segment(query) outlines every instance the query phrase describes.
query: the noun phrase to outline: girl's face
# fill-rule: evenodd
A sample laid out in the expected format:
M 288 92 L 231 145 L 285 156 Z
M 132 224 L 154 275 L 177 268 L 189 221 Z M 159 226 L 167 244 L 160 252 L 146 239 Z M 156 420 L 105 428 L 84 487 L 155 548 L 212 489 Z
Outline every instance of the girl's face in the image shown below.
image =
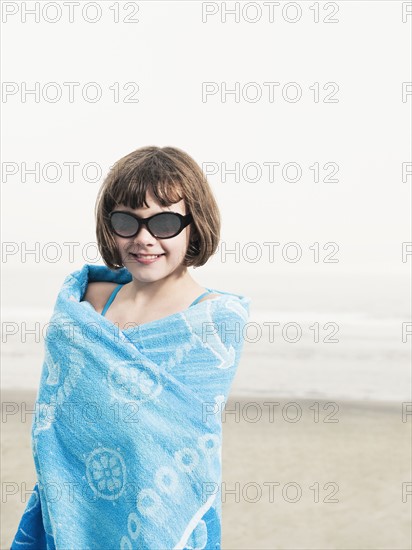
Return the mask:
M 152 236 L 145 226 L 141 226 L 137 235 L 130 238 L 124 238 L 114 234 L 115 240 L 122 259 L 123 266 L 138 280 L 144 282 L 153 282 L 164 278 L 173 273 L 177 275 L 186 270 L 186 266 L 181 266 L 189 244 L 191 223 L 176 236 L 168 239 L 158 239 Z M 129 211 L 139 217 L 146 218 L 158 213 L 171 211 L 186 215 L 184 199 L 168 207 L 164 207 L 158 204 L 149 189 L 146 196 L 146 201 L 149 206 L 135 209 L 121 205 L 114 209 Z M 154 261 L 143 263 L 131 254 L 154 255 L 162 254 L 159 258 Z

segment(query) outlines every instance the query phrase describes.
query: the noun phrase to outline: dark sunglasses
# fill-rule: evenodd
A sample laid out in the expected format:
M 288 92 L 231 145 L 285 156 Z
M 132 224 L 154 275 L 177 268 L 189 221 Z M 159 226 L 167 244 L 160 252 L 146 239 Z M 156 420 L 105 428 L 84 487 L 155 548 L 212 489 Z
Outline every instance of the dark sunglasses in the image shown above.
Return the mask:
M 177 236 L 187 225 L 193 221 L 192 215 L 190 213 L 184 216 L 178 213 L 170 212 L 162 212 L 147 218 L 140 218 L 129 212 L 123 211 L 112 211 L 109 216 L 111 227 L 115 234 L 124 238 L 130 238 L 136 236 L 143 224 L 154 238 L 167 239 Z

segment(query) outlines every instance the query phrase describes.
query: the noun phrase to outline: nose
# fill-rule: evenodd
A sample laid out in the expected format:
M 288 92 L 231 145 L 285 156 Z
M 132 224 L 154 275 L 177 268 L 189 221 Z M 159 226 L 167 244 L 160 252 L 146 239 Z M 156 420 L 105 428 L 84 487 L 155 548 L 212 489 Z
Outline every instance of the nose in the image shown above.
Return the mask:
M 138 231 L 138 232 L 133 238 L 133 242 L 137 244 L 138 243 L 146 244 L 150 243 L 154 244 L 154 243 L 156 239 L 150 233 L 145 225 L 141 224 L 141 226 Z

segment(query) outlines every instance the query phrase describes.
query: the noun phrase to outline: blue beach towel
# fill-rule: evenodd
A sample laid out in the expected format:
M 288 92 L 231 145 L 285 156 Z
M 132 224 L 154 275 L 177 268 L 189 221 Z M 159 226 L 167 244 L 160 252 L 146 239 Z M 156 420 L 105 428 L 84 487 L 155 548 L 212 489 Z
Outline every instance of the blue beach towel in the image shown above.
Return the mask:
M 218 296 L 161 319 L 123 330 L 97 312 L 91 304 L 83 300 L 89 281 L 131 282 L 132 276 L 126 268 L 115 271 L 104 266 L 87 265 L 67 276 L 58 295 L 45 338 L 45 354 L 32 424 L 32 447 L 37 476 L 37 481 L 20 522 L 10 550 L 79 550 L 100 549 L 167 550 L 221 549 L 221 458 L 222 432 L 221 417 L 243 349 L 243 329 L 248 320 L 250 298 L 212 289 Z

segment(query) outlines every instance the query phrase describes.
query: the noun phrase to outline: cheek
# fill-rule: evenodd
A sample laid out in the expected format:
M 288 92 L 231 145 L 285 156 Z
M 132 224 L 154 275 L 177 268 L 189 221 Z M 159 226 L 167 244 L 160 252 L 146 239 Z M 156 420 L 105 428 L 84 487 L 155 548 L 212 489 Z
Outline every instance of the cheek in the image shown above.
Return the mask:
M 189 238 L 188 234 L 182 232 L 181 234 L 174 238 L 169 240 L 165 240 L 163 246 L 163 250 L 167 253 L 173 254 L 183 258 L 185 256 L 189 243 Z

